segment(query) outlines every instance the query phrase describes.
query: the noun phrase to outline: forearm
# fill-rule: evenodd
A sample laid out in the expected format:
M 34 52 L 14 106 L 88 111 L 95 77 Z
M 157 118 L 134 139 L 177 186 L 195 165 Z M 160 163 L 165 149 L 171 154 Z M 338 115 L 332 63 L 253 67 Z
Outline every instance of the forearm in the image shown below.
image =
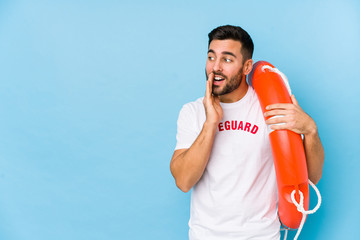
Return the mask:
M 324 150 L 322 144 L 320 140 L 316 126 L 315 127 L 310 133 L 304 135 L 304 145 L 306 157 L 308 172 L 308 176 L 311 181 L 315 184 L 317 184 L 321 178 L 322 174 L 323 167 L 325 154 L 324 155 Z
M 175 152 L 170 164 L 171 172 L 175 179 L 177 185 L 182 191 L 187 192 L 197 183 L 203 174 L 209 159 L 215 136 L 216 130 L 217 125 L 212 123 L 205 122 L 201 131 L 199 135 L 190 148 L 184 151 L 180 154 L 176 156 L 176 152 Z

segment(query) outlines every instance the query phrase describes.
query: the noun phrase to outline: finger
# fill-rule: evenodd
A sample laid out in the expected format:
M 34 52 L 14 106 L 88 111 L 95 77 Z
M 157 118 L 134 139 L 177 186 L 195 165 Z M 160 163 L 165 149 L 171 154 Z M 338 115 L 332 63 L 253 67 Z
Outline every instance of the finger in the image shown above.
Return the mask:
M 206 82 L 206 87 L 205 98 L 210 98 L 211 94 L 211 83 L 209 79 L 209 77 Z
M 291 99 L 294 105 L 295 104 L 297 106 L 299 106 L 298 102 L 293 94 L 292 96 L 291 94 Z
M 206 88 L 206 92 L 205 96 L 208 97 L 210 97 L 212 94 L 212 88 L 214 76 L 213 72 L 212 74 L 211 72 L 208 76 Z
M 206 84 L 205 99 L 208 98 L 209 98 L 209 87 L 210 89 L 209 83 L 210 83 L 208 79 L 206 82 Z
M 272 104 L 267 106 L 266 109 L 266 110 L 279 109 L 288 109 L 293 105 L 289 103 L 278 103 L 276 104 Z
M 288 131 L 288 127 L 286 123 L 282 124 L 276 124 L 270 125 L 270 128 L 273 130 L 282 130 L 287 129 Z
M 298 130 L 293 128 L 291 128 L 289 123 L 284 123 L 286 124 L 272 125 L 269 127 L 273 130 L 289 130 L 299 134 L 300 134 L 302 133 Z
M 210 82 L 210 86 L 209 91 L 210 89 L 210 96 L 212 93 L 212 89 L 214 78 L 214 74 L 212 71 L 208 76 L 208 81 Z
M 274 109 L 276 110 L 271 110 L 264 113 L 264 117 L 268 117 L 276 115 L 286 115 L 288 111 L 289 110 L 279 109 Z
M 269 125 L 274 124 L 285 123 L 289 122 L 289 118 L 285 116 L 281 115 L 277 115 L 279 116 L 273 117 L 265 121 L 265 123 Z

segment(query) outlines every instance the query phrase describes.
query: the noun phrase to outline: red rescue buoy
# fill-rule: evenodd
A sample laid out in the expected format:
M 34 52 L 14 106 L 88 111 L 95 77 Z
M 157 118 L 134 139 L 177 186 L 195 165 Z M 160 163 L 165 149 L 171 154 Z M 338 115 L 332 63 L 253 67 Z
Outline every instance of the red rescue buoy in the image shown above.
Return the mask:
M 281 224 L 287 229 L 297 229 L 302 221 L 303 214 L 298 211 L 291 198 L 291 194 L 295 189 L 295 200 L 299 203 L 300 199 L 299 189 L 304 196 L 303 206 L 306 211 L 309 207 L 309 192 L 307 166 L 306 161 L 304 148 L 302 139 L 300 135 L 289 130 L 276 130 L 269 133 L 277 180 L 279 204 L 278 205 L 278 213 Z M 260 61 L 254 64 L 252 72 L 249 75 L 249 84 L 252 85 L 258 97 L 263 113 L 266 111 L 265 107 L 272 104 L 281 103 L 292 103 L 288 89 L 283 79 L 278 72 L 274 71 L 275 67 L 269 63 L 264 61 Z

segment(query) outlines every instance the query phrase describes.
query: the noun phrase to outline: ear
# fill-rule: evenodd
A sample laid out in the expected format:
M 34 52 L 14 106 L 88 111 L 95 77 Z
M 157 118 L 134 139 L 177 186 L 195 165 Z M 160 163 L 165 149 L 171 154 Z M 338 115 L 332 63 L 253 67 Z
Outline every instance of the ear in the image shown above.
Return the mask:
M 253 60 L 251 59 L 249 59 L 245 61 L 243 68 L 244 69 L 243 72 L 245 75 L 248 75 L 251 71 L 253 67 Z

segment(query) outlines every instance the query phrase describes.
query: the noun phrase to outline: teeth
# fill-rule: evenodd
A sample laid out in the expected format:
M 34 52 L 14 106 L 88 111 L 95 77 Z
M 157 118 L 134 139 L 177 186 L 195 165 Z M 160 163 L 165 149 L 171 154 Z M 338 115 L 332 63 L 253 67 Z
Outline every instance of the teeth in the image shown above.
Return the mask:
M 222 80 L 224 78 L 218 77 L 213 78 L 216 80 Z

